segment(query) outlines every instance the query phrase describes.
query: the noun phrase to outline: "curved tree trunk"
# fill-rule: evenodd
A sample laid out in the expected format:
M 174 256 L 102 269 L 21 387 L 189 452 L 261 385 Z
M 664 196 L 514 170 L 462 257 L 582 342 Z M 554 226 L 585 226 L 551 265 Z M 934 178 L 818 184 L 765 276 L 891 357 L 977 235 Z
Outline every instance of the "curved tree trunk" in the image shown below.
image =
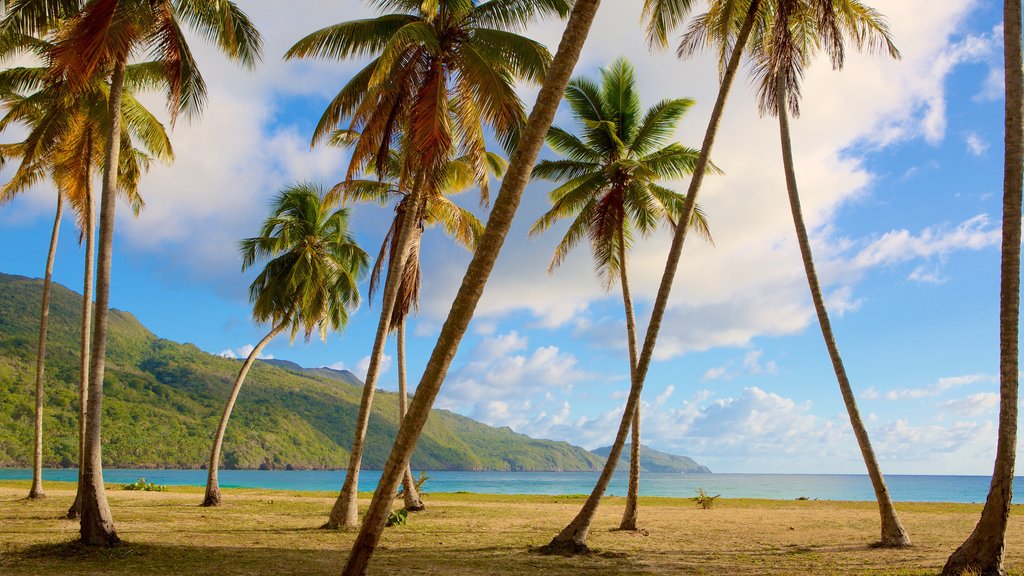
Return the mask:
M 533 167 L 595 17 L 600 0 L 576 0 L 560 43 L 525 127 L 519 144 L 513 154 L 483 235 L 475 251 L 453 304 L 401 426 L 372 501 L 343 571 L 344 576 L 364 576 L 381 536 L 394 494 L 462 338 L 466 331 L 512 222 Z
M 639 464 L 640 436 L 640 404 L 638 401 L 632 417 L 632 432 L 630 456 L 629 482 L 624 512 L 619 529 L 633 531 L 637 530 L 637 524 L 640 471 Z M 635 317 L 627 271 L 627 257 L 626 253 L 623 229 L 621 225 L 618 232 L 620 281 L 626 321 L 630 367 L 631 387 L 635 379 L 638 351 L 638 341 Z
M 102 443 L 101 432 L 104 377 L 113 246 L 114 221 L 117 195 L 117 172 L 120 148 L 121 124 L 121 104 L 124 80 L 125 62 L 121 60 L 115 63 L 111 79 L 109 103 L 110 130 L 107 137 L 103 170 L 95 308 L 87 411 L 86 454 L 82 462 L 82 495 L 80 515 L 80 541 L 87 546 L 113 546 L 120 542 L 106 497 L 102 474 Z
M 213 443 L 208 469 L 208 476 L 204 499 L 201 506 L 206 507 L 217 506 L 222 503 L 222 497 L 219 489 L 218 478 L 218 471 L 220 463 L 220 454 L 227 425 L 238 395 L 249 370 L 265 346 L 284 330 L 288 323 L 287 318 L 271 330 L 252 350 L 241 367 L 234 383 L 219 424 Z
M 657 340 L 689 226 L 677 225 L 653 308 L 652 314 L 638 361 L 634 378 L 621 421 L 606 464 L 591 494 L 578 514 L 542 551 L 553 553 L 575 554 L 589 552 L 586 540 L 598 506 L 617 465 L 635 412 Z M 762 0 L 752 0 L 724 74 L 686 197 L 678 223 L 689 223 L 693 216 L 699 191 L 709 164 L 710 155 L 730 89 L 737 73 L 744 48 L 748 40 Z
M 408 398 L 407 387 L 405 341 L 405 321 L 403 320 L 398 327 L 396 337 L 399 388 L 398 392 L 399 414 L 399 426 L 404 418 L 407 411 Z M 407 465 L 402 479 L 404 507 L 410 511 L 423 511 L 425 507 L 416 487 L 415 481 L 412 475 L 410 466 Z
M 45 498 L 41 479 L 42 465 L 43 419 L 43 391 L 50 297 L 53 267 L 58 239 L 63 207 L 63 195 L 58 192 L 56 211 L 45 269 L 42 292 L 39 334 L 35 378 L 35 418 L 33 466 L 33 477 L 28 499 L 34 499 Z
M 1005 141 L 1000 313 L 1000 404 L 998 442 L 994 470 L 989 492 L 979 522 L 970 537 L 951 555 L 943 569 L 943 575 L 958 576 L 969 569 L 983 575 L 1002 574 L 1006 527 L 1011 504 L 1016 450 L 1018 386 L 1018 341 L 1020 281 L 1021 218 L 1022 188 L 1024 184 L 1024 127 L 1024 74 L 1022 64 L 1021 0 L 1005 0 L 1004 5 L 1004 43 L 1006 106 L 1005 111 Z
M 910 545 L 910 540 L 898 517 L 858 408 L 832 329 L 816 272 L 807 232 L 802 213 L 795 172 L 786 102 L 786 91 L 782 78 L 776 85 L 777 112 L 779 120 L 781 143 L 788 195 L 804 268 L 818 321 L 858 445 L 860 449 L 874 490 L 881 518 L 881 538 L 879 545 L 883 547 L 902 547 Z
M 346 475 L 342 489 L 330 512 L 328 520 L 322 527 L 326 529 L 355 528 L 358 524 L 357 490 L 361 460 L 372 404 L 393 312 L 397 299 L 403 273 L 417 223 L 417 217 L 408 217 L 403 219 L 397 238 L 396 257 L 389 263 L 382 300 L 380 317 L 362 394 Z M 417 173 L 411 193 L 409 206 L 410 214 L 418 214 L 424 201 L 423 189 L 424 176 Z
M 66 515 L 67 519 L 77 519 L 81 504 L 82 488 L 82 464 L 85 459 L 86 414 L 88 401 L 91 333 L 94 262 L 95 213 L 90 182 L 86 181 L 85 186 L 86 197 L 85 232 L 85 256 L 81 323 L 79 413 L 79 453 L 78 480 L 75 498 Z M 87 160 L 86 174 L 91 174 L 91 168 Z

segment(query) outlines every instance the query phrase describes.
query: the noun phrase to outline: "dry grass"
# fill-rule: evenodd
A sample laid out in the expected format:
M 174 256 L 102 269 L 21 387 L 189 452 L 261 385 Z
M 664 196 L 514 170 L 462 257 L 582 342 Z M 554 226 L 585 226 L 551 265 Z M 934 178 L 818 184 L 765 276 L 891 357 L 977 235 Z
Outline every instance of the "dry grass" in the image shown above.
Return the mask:
M 784 574 L 870 574 L 903 575 L 937 573 L 947 556 L 972 529 L 981 508 L 977 505 L 945 504 L 905 504 L 898 507 L 915 546 L 900 551 L 870 548 L 877 531 L 878 514 L 871 503 L 747 500 L 719 500 L 712 510 L 700 510 L 690 501 L 661 498 L 642 499 L 641 521 L 645 534 L 612 531 L 621 512 L 622 499 L 606 498 L 589 541 L 597 553 L 583 559 L 536 555 L 530 549 L 544 544 L 577 512 L 583 497 L 498 496 L 466 494 L 428 494 L 428 511 L 411 516 L 408 526 L 388 529 L 372 568 L 373 574 L 514 575 L 722 574 L 739 575 Z M 74 495 L 69 484 L 48 483 L 49 498 L 36 502 L 24 500 L 28 483 L 0 482 L 0 574 L 41 576 L 73 574 L 106 575 L 338 575 L 354 534 L 318 530 L 332 501 L 333 494 L 251 490 L 225 490 L 226 504 L 218 509 L 200 509 L 201 489 L 179 488 L 166 492 L 126 492 L 112 486 L 108 493 L 120 535 L 128 544 L 111 550 L 86 550 L 70 544 L 77 536 L 77 523 L 59 519 Z M 1024 569 L 1024 526 L 1013 516 L 1007 541 L 1007 566 Z

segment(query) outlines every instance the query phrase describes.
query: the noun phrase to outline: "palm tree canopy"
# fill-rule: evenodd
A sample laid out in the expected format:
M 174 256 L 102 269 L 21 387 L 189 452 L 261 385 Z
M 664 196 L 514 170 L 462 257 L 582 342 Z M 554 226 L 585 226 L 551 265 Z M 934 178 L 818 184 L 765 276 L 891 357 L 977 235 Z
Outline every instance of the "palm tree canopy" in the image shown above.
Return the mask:
M 531 235 L 541 234 L 559 220 L 569 218 L 573 220 L 552 258 L 548 271 L 553 271 L 583 238 L 589 238 L 597 270 L 610 287 L 617 277 L 619 269 L 619 237 L 623 239 L 627 252 L 636 232 L 644 237 L 654 231 L 661 222 L 674 227 L 686 198 L 661 183 L 691 175 L 700 152 L 672 141 L 676 127 L 694 101 L 687 99 L 665 99 L 643 112 L 633 68 L 624 58 L 601 70 L 600 83 L 584 77 L 573 78 L 564 96 L 581 127 L 579 134 L 554 126 L 548 131 L 547 144 L 564 159 L 540 161 L 534 168 L 533 177 L 562 183 L 550 193 L 552 208 L 535 222 L 530 231 Z M 689 225 L 707 240 L 711 239 L 705 215 L 698 207 Z
M 275 326 L 285 323 L 290 329 L 292 340 L 301 329 L 308 341 L 315 330 L 325 340 L 328 329 L 337 330 L 347 325 L 349 311 L 358 307 L 360 300 L 358 285 L 368 266 L 368 255 L 358 245 L 348 229 L 348 209 L 332 210 L 334 203 L 325 200 L 326 193 L 320 186 L 309 183 L 299 183 L 284 189 L 273 201 L 270 215 L 265 221 L 258 236 L 243 240 L 240 244 L 243 271 L 266 259 L 265 265 L 250 286 L 250 299 L 253 305 L 253 318 L 259 322 L 270 322 Z
M 73 90 L 85 89 L 97 72 L 112 69 L 114 64 L 145 54 L 162 69 L 169 113 L 173 122 L 181 112 L 189 116 L 200 112 L 206 97 L 206 86 L 186 40 L 183 22 L 196 34 L 213 42 L 231 58 L 251 68 L 261 57 L 262 41 L 254 25 L 234 1 L 226 0 L 7 0 L 5 18 L 0 26 L 4 34 L 20 34 L 42 36 L 60 24 L 56 40 L 49 54 L 52 64 L 50 80 L 68 82 Z
M 539 18 L 550 14 L 567 15 L 571 2 L 566 0 L 376 0 L 372 3 L 385 14 L 374 18 L 352 21 L 326 27 L 303 38 L 288 51 L 285 58 L 319 58 L 343 60 L 368 56 L 373 59 L 343 87 L 328 106 L 314 132 L 312 145 L 327 139 L 340 128 L 359 132 L 346 180 L 353 178 L 372 164 L 383 169 L 390 151 L 401 144 L 417 153 L 405 156 L 402 180 L 419 171 L 439 178 L 447 159 L 460 156 L 470 159 L 481 174 L 487 161 L 483 129 L 489 126 L 506 148 L 512 146 L 526 117 L 513 83 L 518 79 L 539 83 L 552 59 L 545 46 L 516 33 Z

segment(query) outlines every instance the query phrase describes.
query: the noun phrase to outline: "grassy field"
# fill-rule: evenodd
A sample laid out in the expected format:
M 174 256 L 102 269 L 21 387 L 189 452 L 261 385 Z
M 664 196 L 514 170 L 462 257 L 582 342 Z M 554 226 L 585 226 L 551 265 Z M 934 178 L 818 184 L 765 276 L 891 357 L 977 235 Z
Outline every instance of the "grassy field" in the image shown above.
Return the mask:
M 760 574 L 936 574 L 948 555 L 973 528 L 981 506 L 964 504 L 901 504 L 898 509 L 915 545 L 905 550 L 872 549 L 879 519 L 872 503 L 808 501 L 719 500 L 711 510 L 701 510 L 685 499 L 642 498 L 641 519 L 644 533 L 615 532 L 623 499 L 606 498 L 589 540 L 596 554 L 574 558 L 540 556 L 532 549 L 544 544 L 577 512 L 583 497 L 475 495 L 477 494 L 427 494 L 428 511 L 412 516 L 408 525 L 388 529 L 372 568 L 372 574 L 503 575 Z M 86 550 L 70 544 L 77 536 L 78 523 L 59 519 L 74 495 L 70 484 L 47 483 L 49 498 L 34 503 L 23 499 L 29 487 L 26 482 L 0 482 L 0 574 L 5 576 L 88 575 L 329 575 L 339 574 L 354 534 L 319 530 L 334 494 L 253 490 L 225 490 L 226 505 L 216 509 L 199 508 L 200 488 L 174 488 L 167 492 L 128 492 L 111 485 L 108 494 L 120 535 L 127 544 L 110 550 Z M 1007 547 L 1007 565 L 1013 574 L 1024 575 L 1024 530 L 1019 512 L 1011 518 Z

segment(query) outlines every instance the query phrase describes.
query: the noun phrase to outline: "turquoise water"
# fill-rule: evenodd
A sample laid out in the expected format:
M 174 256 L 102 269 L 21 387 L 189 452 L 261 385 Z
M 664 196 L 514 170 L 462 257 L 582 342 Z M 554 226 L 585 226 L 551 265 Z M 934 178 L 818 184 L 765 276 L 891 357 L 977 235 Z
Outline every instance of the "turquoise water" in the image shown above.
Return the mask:
M 870 501 L 875 498 L 867 475 L 709 474 L 645 473 L 641 479 L 641 494 L 652 496 L 691 497 L 698 487 L 727 498 L 746 498 L 848 500 Z M 430 478 L 424 488 L 426 492 L 466 492 L 504 494 L 576 494 L 589 493 L 597 479 L 597 472 L 499 472 L 437 471 L 427 473 Z M 983 502 L 986 496 L 990 478 L 985 476 L 950 476 L 895 475 L 886 477 L 893 500 L 932 502 Z M 339 491 L 345 471 L 280 471 L 224 470 L 220 472 L 220 486 L 311 491 Z M 103 476 L 107 482 L 128 483 L 143 477 L 148 481 L 164 485 L 205 486 L 206 474 L 205 470 L 142 470 L 106 469 Z M 76 481 L 76 469 L 46 469 L 43 474 L 44 480 Z M 381 472 L 367 470 L 360 474 L 359 490 L 374 491 Z M 31 479 L 30 469 L 0 469 L 0 480 Z M 613 479 L 608 491 L 609 495 L 625 495 L 627 476 L 620 472 Z M 1015 495 L 1023 488 L 1019 477 L 1015 482 Z

